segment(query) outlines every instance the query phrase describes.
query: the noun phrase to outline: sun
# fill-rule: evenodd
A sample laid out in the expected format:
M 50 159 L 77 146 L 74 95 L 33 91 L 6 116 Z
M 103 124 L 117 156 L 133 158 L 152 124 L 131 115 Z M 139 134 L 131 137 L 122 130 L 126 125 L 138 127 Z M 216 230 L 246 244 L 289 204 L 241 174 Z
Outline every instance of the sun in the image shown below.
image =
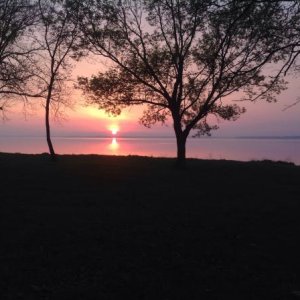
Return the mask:
M 112 134 L 115 135 L 117 134 L 118 130 L 116 129 L 111 129 Z
M 116 135 L 119 131 L 119 127 L 116 125 L 111 125 L 109 128 L 110 132 L 111 130 L 112 135 Z

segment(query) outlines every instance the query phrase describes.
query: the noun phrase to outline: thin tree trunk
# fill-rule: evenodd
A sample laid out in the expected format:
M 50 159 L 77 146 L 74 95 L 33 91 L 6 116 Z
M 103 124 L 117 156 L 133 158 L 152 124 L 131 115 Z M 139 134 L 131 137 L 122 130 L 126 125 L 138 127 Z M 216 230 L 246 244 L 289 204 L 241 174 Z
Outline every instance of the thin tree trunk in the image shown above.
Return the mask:
M 56 156 L 51 139 L 50 124 L 50 97 L 48 97 L 46 103 L 45 111 L 45 115 L 46 133 L 46 137 L 49 150 L 50 155 L 52 160 L 56 159 Z

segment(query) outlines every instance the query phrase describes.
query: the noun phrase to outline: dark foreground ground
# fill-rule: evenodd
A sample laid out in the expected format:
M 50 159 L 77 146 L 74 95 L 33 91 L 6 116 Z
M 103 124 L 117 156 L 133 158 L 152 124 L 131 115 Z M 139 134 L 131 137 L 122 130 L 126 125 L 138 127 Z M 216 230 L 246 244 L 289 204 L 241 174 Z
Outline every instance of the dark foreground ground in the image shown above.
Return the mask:
M 175 170 L 173 160 L 135 157 L 83 156 L 60 156 L 58 161 L 52 163 L 46 155 L 22 155 L 0 154 L 0 224 L 0 299 L 160 299 L 300 299 L 300 168 L 286 163 L 258 162 L 243 163 L 228 161 L 211 161 L 189 160 L 187 170 Z

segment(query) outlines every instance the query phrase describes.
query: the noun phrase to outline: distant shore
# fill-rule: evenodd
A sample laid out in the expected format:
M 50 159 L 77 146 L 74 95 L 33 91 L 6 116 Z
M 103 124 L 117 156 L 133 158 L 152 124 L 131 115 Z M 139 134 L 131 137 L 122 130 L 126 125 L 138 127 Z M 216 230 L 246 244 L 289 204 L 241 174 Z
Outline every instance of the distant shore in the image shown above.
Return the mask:
M 300 168 L 291 163 L 264 161 L 240 162 L 236 161 L 188 159 L 187 169 L 177 170 L 174 166 L 175 159 L 132 156 L 60 155 L 57 161 L 51 162 L 47 154 L 33 155 L 0 153 L 1 185 L 0 218 L 1 222 L 0 243 L 0 299 L 124 299 L 128 297 L 132 299 L 297 299 L 300 288 L 299 252 L 300 220 L 299 216 L 300 202 Z
M 257 160 L 268 160 L 292 162 L 300 166 L 300 139 L 295 137 L 259 138 L 220 138 L 214 137 L 212 138 L 190 138 L 187 142 L 187 157 L 191 158 L 208 159 L 220 159 L 246 161 Z M 171 158 L 176 156 L 176 139 L 169 137 L 162 137 L 158 138 L 150 137 L 145 138 L 139 137 L 130 137 L 126 138 L 118 136 L 104 137 L 53 137 L 54 148 L 58 154 L 74 154 L 78 155 L 83 154 L 116 155 L 134 155 L 156 157 L 166 157 Z M 9 137 L 11 138 L 0 137 L 0 152 L 19 153 L 35 154 L 47 152 L 47 145 L 45 137 Z
M 160 138 L 175 139 L 175 135 L 148 135 L 142 134 L 138 135 L 122 134 L 113 135 L 109 134 L 79 134 L 71 135 L 53 135 L 52 138 L 115 138 L 126 138 L 149 139 L 158 139 Z M 275 136 L 271 136 L 265 135 L 267 136 L 209 136 L 195 137 L 191 136 L 187 139 L 197 139 L 195 140 L 202 139 L 300 139 L 300 135 L 291 135 L 285 136 L 286 135 Z M 38 135 L 18 135 L 14 134 L 14 135 L 9 134 L 7 135 L 0 135 L 1 138 L 39 138 L 45 138 L 44 134 Z

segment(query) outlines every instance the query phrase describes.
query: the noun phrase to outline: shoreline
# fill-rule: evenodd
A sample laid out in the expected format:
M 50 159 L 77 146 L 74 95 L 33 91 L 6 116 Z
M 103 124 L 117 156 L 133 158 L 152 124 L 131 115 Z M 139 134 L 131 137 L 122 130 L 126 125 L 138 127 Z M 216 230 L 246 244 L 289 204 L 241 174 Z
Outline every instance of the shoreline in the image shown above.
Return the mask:
M 258 163 L 265 164 L 270 164 L 287 165 L 291 166 L 300 167 L 300 166 L 295 163 L 291 161 L 277 160 L 267 159 L 255 160 L 257 159 L 249 160 L 237 160 L 220 158 L 213 159 L 215 158 L 208 158 L 186 157 L 187 163 L 195 161 L 202 162 L 214 162 L 214 163 L 218 162 L 244 164 Z M 131 154 L 125 155 L 117 155 L 91 153 L 89 154 L 84 153 L 80 154 L 75 153 L 73 154 L 62 154 L 56 153 L 57 157 L 67 157 L 74 158 L 78 157 L 93 158 L 118 158 L 122 159 L 131 158 L 143 159 L 148 160 L 148 159 L 159 160 L 163 160 L 175 162 L 177 157 L 152 156 L 140 155 Z M 50 159 L 50 155 L 48 152 L 36 153 L 9 152 L 0 152 L 0 160 L 2 155 L 7 156 L 24 156 L 24 157 L 28 156 L 48 158 Z

